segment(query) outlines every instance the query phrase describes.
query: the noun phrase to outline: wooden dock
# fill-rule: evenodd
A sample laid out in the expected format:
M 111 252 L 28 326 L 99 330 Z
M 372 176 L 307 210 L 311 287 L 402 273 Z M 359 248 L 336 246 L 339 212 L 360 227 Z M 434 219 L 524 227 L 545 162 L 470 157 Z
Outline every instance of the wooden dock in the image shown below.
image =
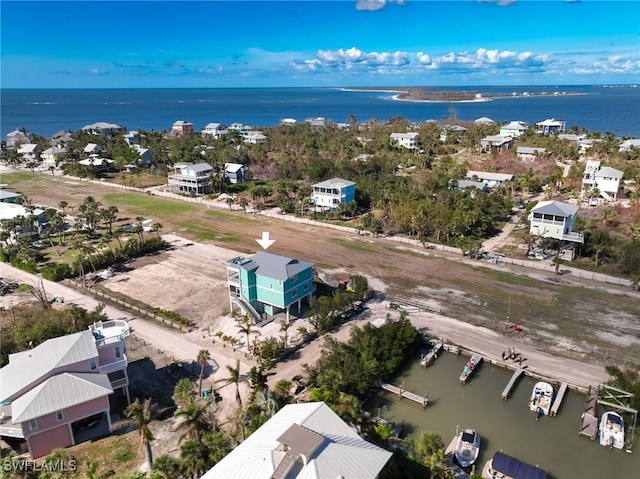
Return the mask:
M 432 349 L 425 355 L 421 355 L 420 364 L 425 367 L 427 366 L 437 358 L 437 356 L 443 348 L 443 341 L 439 341 L 431 345 Z
M 465 384 L 471 376 L 477 369 L 482 361 L 483 361 L 483 357 L 478 353 L 474 353 L 471 357 L 465 368 L 460 376 L 460 383 Z
M 561 385 L 549 412 L 550 416 L 556 416 L 559 410 L 561 404 L 568 389 L 568 384 L 564 381 Z
M 442 463 L 448 470 L 452 472 L 455 479 L 469 479 L 470 475 L 455 462 L 455 451 L 457 444 L 459 433 L 453 437 L 453 438 L 446 449 Z
M 511 378 L 502 393 L 502 399 L 507 400 L 512 390 L 516 384 L 518 380 L 524 373 L 524 368 L 517 368 L 514 372 Z
M 596 440 L 598 429 L 597 406 L 598 399 L 597 388 L 590 386 L 588 391 L 583 413 L 581 417 L 582 421 L 580 427 L 579 434 L 586 436 L 593 440 Z
M 395 394 L 402 398 L 408 399 L 422 405 L 423 408 L 426 408 L 428 404 L 428 398 L 425 396 L 421 396 L 412 392 L 404 390 L 403 386 L 399 387 L 394 385 L 383 382 L 378 382 L 379 387 L 385 390 Z

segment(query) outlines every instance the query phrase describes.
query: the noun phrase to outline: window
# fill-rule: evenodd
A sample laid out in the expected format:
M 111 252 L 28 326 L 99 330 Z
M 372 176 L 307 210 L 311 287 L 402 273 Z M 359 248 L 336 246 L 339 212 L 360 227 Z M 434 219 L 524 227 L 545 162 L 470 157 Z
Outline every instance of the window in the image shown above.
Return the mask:
M 279 280 L 278 282 L 279 286 L 282 286 L 283 282 L 282 284 L 282 280 Z
M 115 346 L 114 351 L 115 358 L 121 358 L 122 355 L 120 346 Z
M 57 410 L 56 413 L 56 418 L 58 421 L 62 421 L 64 418 L 63 411 L 61 410 Z
M 304 290 L 308 290 L 309 288 L 309 283 L 305 283 L 303 287 Z
M 293 289 L 295 290 L 292 290 L 292 297 L 298 296 L 297 295 L 297 289 Z
M 31 419 L 29 422 L 30 431 L 31 430 L 36 430 L 37 428 L 37 420 L 35 419 Z
M 89 363 L 90 361 L 90 369 L 93 370 L 97 369 L 97 362 L 96 358 L 90 358 Z
M 298 276 L 297 274 L 290 277 L 291 282 L 296 282 L 298 280 Z
M 270 290 L 271 289 L 273 289 L 273 285 L 271 282 L 269 285 Z

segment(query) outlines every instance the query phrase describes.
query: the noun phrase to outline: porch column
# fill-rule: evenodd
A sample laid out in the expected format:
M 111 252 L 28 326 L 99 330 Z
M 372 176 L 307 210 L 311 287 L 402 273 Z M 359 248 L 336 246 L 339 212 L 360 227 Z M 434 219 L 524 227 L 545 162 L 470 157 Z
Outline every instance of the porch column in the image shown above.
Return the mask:
M 297 303 L 297 311 L 299 317 L 301 313 L 301 310 L 302 298 L 300 298 Z
M 74 434 L 72 428 L 70 421 L 69 423 L 67 423 L 67 424 L 69 431 L 70 436 L 72 445 L 76 445 Z
M 129 391 L 128 386 L 124 386 L 123 388 L 127 398 L 127 404 L 129 405 L 131 404 Z
M 105 411 L 108 423 L 109 430 L 111 430 L 111 426 L 112 426 L 111 422 L 110 411 L 108 407 Z
M 286 309 L 286 318 L 287 322 L 289 321 L 290 317 L 290 305 L 288 305 Z

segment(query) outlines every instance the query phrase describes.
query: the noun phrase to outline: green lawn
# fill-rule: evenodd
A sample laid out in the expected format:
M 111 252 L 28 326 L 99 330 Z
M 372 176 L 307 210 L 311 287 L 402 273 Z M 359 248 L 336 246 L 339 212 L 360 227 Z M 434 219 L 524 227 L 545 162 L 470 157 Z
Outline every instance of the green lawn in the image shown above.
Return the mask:
M 254 222 L 258 221 L 252 216 L 246 215 L 243 212 L 242 215 L 230 213 L 214 210 L 206 210 L 204 215 L 214 218 L 218 219 L 222 219 L 232 221 L 238 223 L 245 223 L 245 224 Z
M 145 195 L 138 193 L 124 193 L 110 193 L 103 196 L 106 204 L 118 206 L 121 205 L 125 207 L 135 209 L 136 213 L 146 217 L 173 215 L 184 215 L 196 212 L 201 208 L 201 206 L 177 200 L 164 199 L 155 196 Z

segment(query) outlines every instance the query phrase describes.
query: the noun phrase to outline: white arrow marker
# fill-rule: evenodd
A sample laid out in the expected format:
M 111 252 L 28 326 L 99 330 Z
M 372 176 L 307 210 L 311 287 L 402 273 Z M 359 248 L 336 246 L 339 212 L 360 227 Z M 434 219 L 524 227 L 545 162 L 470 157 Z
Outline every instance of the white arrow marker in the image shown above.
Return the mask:
M 262 238 L 256 240 L 261 247 L 266 250 L 267 249 L 276 241 L 269 238 L 269 232 L 263 232 L 262 234 Z

